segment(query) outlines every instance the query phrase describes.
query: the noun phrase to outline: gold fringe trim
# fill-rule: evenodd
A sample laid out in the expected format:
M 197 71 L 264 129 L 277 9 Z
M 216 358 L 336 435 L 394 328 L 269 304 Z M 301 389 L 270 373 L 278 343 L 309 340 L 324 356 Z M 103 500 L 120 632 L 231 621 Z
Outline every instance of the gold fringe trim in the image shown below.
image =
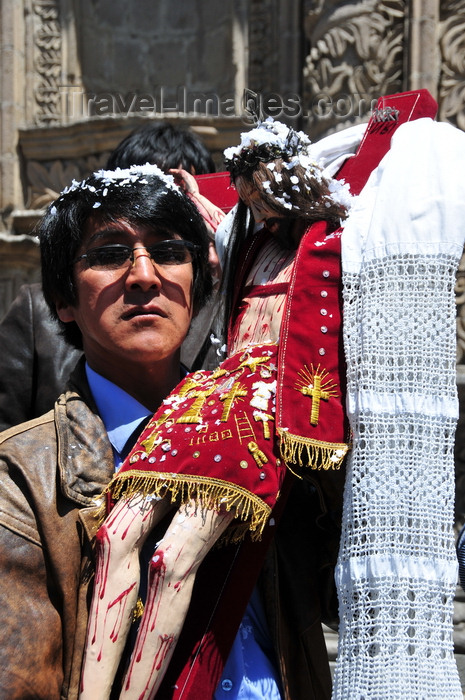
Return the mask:
M 286 430 L 280 429 L 279 431 L 281 456 L 286 465 L 293 464 L 302 467 L 306 467 L 316 470 L 339 470 L 344 459 L 351 446 L 345 443 L 332 443 L 314 440 L 300 436 L 292 435 Z
M 134 470 L 115 475 L 103 493 L 109 493 L 114 500 L 128 499 L 136 495 L 147 496 L 151 495 L 160 498 L 170 495 L 171 501 L 184 505 L 192 500 L 202 508 L 209 510 L 218 510 L 224 506 L 228 512 L 234 508 L 236 517 L 240 522 L 229 527 L 222 537 L 222 542 L 239 542 L 249 531 L 252 541 L 260 540 L 265 526 L 271 513 L 271 508 L 260 498 L 243 487 L 219 479 L 193 475 L 186 476 L 179 474 Z M 103 520 L 107 513 L 105 504 L 101 514 Z

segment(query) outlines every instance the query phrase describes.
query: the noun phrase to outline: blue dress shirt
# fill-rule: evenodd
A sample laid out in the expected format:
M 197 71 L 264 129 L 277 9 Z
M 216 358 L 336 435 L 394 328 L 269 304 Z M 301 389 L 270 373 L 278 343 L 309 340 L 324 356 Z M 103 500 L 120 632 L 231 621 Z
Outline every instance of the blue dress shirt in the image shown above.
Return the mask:
M 140 423 L 151 414 L 149 410 L 122 389 L 93 370 L 86 363 L 86 372 L 89 385 L 100 416 L 105 426 L 113 451 L 115 463 L 115 469 L 119 469 L 122 463 L 121 454 L 129 438 Z

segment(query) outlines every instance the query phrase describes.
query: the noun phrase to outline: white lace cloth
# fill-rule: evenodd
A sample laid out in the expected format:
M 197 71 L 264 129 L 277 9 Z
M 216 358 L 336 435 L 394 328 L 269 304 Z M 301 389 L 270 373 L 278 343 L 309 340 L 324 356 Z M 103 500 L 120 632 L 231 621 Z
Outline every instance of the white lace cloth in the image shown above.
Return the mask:
M 448 125 L 423 119 L 400 126 L 393 139 L 391 150 L 370 177 L 346 223 L 342 237 L 342 255 L 344 294 L 344 339 L 348 368 L 348 409 L 353 435 L 344 499 L 343 530 L 336 576 L 340 608 L 340 638 L 332 700 L 463 700 L 453 652 L 452 615 L 457 569 L 453 532 L 454 474 L 453 446 L 458 406 L 456 391 L 454 282 L 465 239 L 465 134 Z

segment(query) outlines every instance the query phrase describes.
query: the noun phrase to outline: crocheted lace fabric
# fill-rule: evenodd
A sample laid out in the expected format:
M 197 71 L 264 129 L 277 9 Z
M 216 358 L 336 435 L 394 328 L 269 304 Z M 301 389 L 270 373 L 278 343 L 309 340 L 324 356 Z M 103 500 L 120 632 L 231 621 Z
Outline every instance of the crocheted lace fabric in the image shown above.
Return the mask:
M 348 220 L 341 238 L 344 292 L 344 338 L 348 369 L 348 409 L 353 438 L 344 498 L 343 531 L 336 575 L 340 608 L 340 637 L 332 700 L 463 700 L 453 652 L 452 633 L 452 609 L 457 577 L 457 567 L 453 531 L 454 475 L 453 447 L 458 405 L 456 391 L 454 282 L 465 239 L 465 190 L 459 167 L 465 158 L 465 135 L 447 125 L 424 119 L 399 127 L 389 152 L 367 183 Z

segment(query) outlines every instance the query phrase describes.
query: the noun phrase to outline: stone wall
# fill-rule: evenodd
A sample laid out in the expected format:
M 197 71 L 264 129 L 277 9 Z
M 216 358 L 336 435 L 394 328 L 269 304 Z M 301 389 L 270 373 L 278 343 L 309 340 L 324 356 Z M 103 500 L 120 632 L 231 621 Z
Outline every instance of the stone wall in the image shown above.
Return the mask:
M 177 100 L 177 87 L 184 89 L 191 95 L 211 92 L 220 95 L 233 95 L 237 72 L 240 68 L 234 58 L 233 46 L 236 32 L 244 27 L 246 3 L 234 0 L 194 0 L 175 3 L 167 1 L 147 2 L 125 2 L 81 0 L 75 3 L 77 24 L 79 28 L 78 53 L 82 82 L 87 91 L 99 94 L 136 92 L 141 94 L 154 95 L 164 87 L 166 99 Z

